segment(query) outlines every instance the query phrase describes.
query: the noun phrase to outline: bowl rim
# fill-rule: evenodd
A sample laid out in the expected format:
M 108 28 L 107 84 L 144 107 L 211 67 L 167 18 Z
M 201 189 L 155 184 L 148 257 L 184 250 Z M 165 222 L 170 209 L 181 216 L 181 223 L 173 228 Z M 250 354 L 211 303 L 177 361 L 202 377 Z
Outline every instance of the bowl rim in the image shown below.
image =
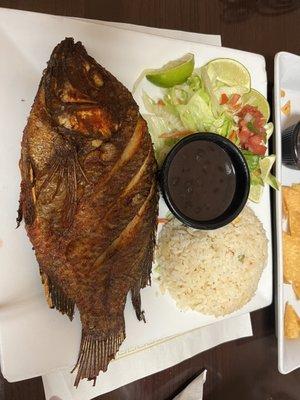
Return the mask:
M 298 121 L 294 126 L 293 130 L 291 134 L 292 135 L 293 147 L 293 153 L 294 159 L 296 164 L 300 164 L 300 151 L 298 151 L 298 145 L 297 147 L 298 137 L 300 138 L 300 121 Z
M 238 216 L 245 206 L 248 199 L 250 188 L 250 172 L 245 157 L 237 146 L 228 139 L 218 134 L 210 132 L 196 132 L 180 140 L 170 151 L 167 155 L 159 172 L 159 181 L 162 195 L 168 208 L 174 215 L 179 220 L 186 225 L 196 229 L 210 230 L 222 227 L 228 224 Z M 188 143 L 199 140 L 204 140 L 213 142 L 220 145 L 223 150 L 225 150 L 234 165 L 239 164 L 242 168 L 245 183 L 245 187 L 243 191 L 239 205 L 236 209 L 221 220 L 222 215 L 212 220 L 202 221 L 195 220 L 184 215 L 176 206 L 172 200 L 168 188 L 168 172 L 171 164 L 178 151 Z M 237 156 L 235 163 L 232 159 L 232 155 L 229 153 L 228 148 Z M 239 169 L 235 168 L 236 172 Z
M 282 138 L 281 142 L 283 159 L 283 164 L 290 168 L 294 168 L 299 169 L 300 163 L 300 150 L 298 151 L 297 141 L 299 136 L 300 139 L 300 120 L 298 122 L 287 127 L 282 131 Z M 284 148 L 283 144 L 284 142 L 284 138 L 286 138 L 288 145 L 288 149 Z M 289 160 L 292 159 L 292 161 Z

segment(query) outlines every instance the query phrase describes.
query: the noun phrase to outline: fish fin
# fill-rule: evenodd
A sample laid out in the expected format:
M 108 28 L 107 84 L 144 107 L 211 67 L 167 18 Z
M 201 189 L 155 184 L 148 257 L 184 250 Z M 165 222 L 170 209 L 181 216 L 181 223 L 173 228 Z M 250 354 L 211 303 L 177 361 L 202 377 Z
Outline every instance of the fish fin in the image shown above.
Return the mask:
M 154 253 L 151 253 L 151 258 L 147 258 L 144 263 L 144 265 L 141 280 L 141 289 L 146 287 L 147 286 L 151 286 L 151 280 L 152 262 L 152 254 Z
M 77 182 L 76 167 L 76 163 L 74 159 L 73 159 L 68 162 L 65 168 L 65 180 L 67 189 L 64 203 L 63 208 L 64 212 L 63 217 L 64 224 L 67 228 L 72 224 L 77 204 Z
M 19 205 L 17 212 L 17 216 L 16 221 L 17 225 L 16 228 L 18 228 L 19 227 L 21 223 L 23 218 L 22 205 L 22 197 L 20 194 Z
M 113 333 L 109 336 L 104 338 L 90 334 L 86 334 L 82 329 L 82 335 L 80 349 L 77 362 L 71 373 L 72 373 L 78 368 L 74 386 L 78 387 L 81 379 L 93 380 L 95 385 L 97 377 L 100 371 L 106 371 L 110 361 L 115 358 L 120 346 L 125 338 L 125 325 L 123 324 L 122 328 L 117 334 Z
M 143 320 L 146 324 L 145 314 L 144 316 L 144 310 L 141 309 L 141 298 L 140 294 L 141 286 L 140 284 L 131 289 L 131 298 L 133 306 L 135 310 L 136 315 L 138 320 L 141 321 Z
M 17 225 L 17 229 L 19 227 L 22 220 L 24 218 L 26 225 L 30 225 L 34 223 L 36 213 L 35 206 L 36 199 L 35 194 L 35 181 L 33 168 L 31 162 L 26 157 L 20 160 L 20 167 L 23 171 L 23 175 L 20 187 L 19 205 L 17 218 L 16 219 Z
M 153 256 L 155 245 L 155 240 L 156 230 L 153 230 L 147 247 L 146 250 L 142 266 L 141 284 L 141 288 L 145 288 L 147 286 L 151 286 L 151 274 L 152 270 Z
M 45 172 L 45 177 L 37 193 L 36 197 L 38 200 L 43 191 L 45 191 L 51 182 L 55 181 L 55 187 L 51 199 L 52 202 L 58 194 L 63 184 L 65 188 L 65 197 L 63 205 L 62 218 L 62 222 L 65 228 L 69 228 L 73 221 L 77 203 L 77 187 L 78 181 L 77 174 L 77 170 L 83 174 L 85 174 L 77 158 L 76 150 L 72 148 L 61 152 L 61 153 L 53 163 L 49 170 Z M 87 179 L 85 175 L 82 176 Z
M 50 308 L 55 308 L 63 314 L 67 314 L 70 320 L 72 321 L 74 315 L 74 311 L 75 303 L 66 296 L 63 292 L 58 285 L 54 284 L 50 279 L 44 272 L 40 271 L 41 275 L 42 282 L 44 287 L 45 295 L 48 304 Z
M 49 171 L 47 171 L 45 178 L 40 186 L 38 191 L 36 194 L 36 199 L 38 199 L 43 191 L 46 189 L 53 179 L 59 170 L 61 166 L 61 162 L 57 161 L 53 163 L 50 168 Z
M 149 242 L 146 248 L 142 262 L 140 268 L 140 273 L 141 278 L 138 284 L 131 289 L 131 298 L 133 306 L 135 310 L 136 314 L 138 320 L 146 322 L 144 312 L 141 308 L 141 301 L 140 290 L 151 284 L 151 274 L 152 268 L 153 254 L 155 243 L 155 235 L 156 231 L 154 230 L 151 235 Z

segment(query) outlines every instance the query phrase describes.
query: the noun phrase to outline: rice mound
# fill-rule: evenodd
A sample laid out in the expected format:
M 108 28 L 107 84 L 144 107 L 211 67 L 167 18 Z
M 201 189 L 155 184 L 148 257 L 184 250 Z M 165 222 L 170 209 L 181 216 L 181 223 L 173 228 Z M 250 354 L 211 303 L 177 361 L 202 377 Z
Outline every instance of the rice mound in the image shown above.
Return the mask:
M 254 295 L 267 260 L 267 239 L 263 226 L 250 208 L 245 207 L 241 214 L 232 222 L 226 226 L 219 229 L 210 231 L 196 230 L 185 226 L 174 217 L 164 225 L 160 234 L 156 251 L 156 258 L 158 279 L 162 292 L 168 291 L 177 303 L 178 308 L 183 310 L 190 309 L 206 314 L 218 316 L 226 315 L 244 306 Z

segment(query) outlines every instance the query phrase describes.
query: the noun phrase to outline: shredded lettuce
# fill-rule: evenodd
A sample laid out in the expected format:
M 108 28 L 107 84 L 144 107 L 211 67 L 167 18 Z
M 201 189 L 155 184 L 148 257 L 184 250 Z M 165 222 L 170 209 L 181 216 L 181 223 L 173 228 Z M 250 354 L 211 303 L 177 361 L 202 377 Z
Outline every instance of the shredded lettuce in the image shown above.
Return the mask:
M 209 127 L 214 123 L 214 117 L 210 107 L 205 100 L 201 95 L 201 91 L 199 89 L 192 97 L 186 105 L 178 105 L 177 109 L 182 123 L 185 128 L 193 132 L 202 131 L 207 131 Z
M 174 140 L 163 138 L 160 136 L 166 133 L 184 129 L 181 125 L 178 128 L 178 122 L 176 118 L 172 114 L 168 115 L 168 118 L 161 116 L 157 116 L 153 114 L 144 114 L 143 116 L 147 122 L 148 128 L 151 133 L 156 158 L 159 165 L 161 165 L 165 157 L 174 145 L 179 139 Z
M 254 185 L 259 185 L 264 186 L 264 183 L 260 176 L 257 174 L 259 174 L 259 170 L 254 170 L 256 171 L 251 171 L 250 174 L 250 184 L 256 186 Z
M 224 112 L 224 113 L 220 115 L 217 119 L 215 119 L 211 127 L 211 132 L 220 134 L 221 135 L 228 138 L 233 130 L 235 130 L 236 124 L 232 116 L 229 115 Z
M 253 172 L 259 168 L 259 161 L 260 157 L 259 156 L 254 154 L 249 151 L 244 150 L 242 152 L 247 162 L 248 167 L 250 172 Z
M 219 103 L 219 99 L 216 94 L 213 86 L 212 81 L 209 76 L 206 68 L 204 65 L 201 69 L 201 75 L 203 82 L 204 85 L 206 89 L 207 93 L 209 93 L 211 102 L 211 107 L 213 115 L 217 118 L 222 109 Z

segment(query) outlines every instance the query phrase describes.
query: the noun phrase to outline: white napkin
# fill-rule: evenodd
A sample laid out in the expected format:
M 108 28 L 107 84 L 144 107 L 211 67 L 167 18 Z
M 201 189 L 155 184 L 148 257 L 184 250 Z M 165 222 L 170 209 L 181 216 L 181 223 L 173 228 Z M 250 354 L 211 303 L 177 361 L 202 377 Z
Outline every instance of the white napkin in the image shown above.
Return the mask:
M 177 30 L 166 29 L 156 28 L 144 26 L 125 23 L 102 21 L 90 19 L 85 19 L 73 17 L 69 17 L 72 19 L 88 21 L 92 23 L 111 26 L 117 28 L 140 32 L 149 34 L 171 38 L 176 39 L 190 41 L 208 45 L 221 46 L 221 35 L 202 34 Z
M 70 370 L 66 369 L 51 373 L 42 377 L 46 396 L 46 400 L 50 400 L 52 396 L 58 396 L 64 400 L 89 400 L 95 397 L 113 390 L 117 388 L 175 365 L 199 353 L 225 342 L 252 335 L 252 330 L 250 317 L 249 313 L 244 315 L 221 321 L 192 331 L 175 337 L 141 351 L 118 358 L 110 363 L 108 370 L 105 374 L 100 374 L 95 386 L 86 380 L 82 381 L 77 389 L 73 386 L 75 377 L 74 374 L 70 374 Z
M 202 400 L 203 396 L 203 387 L 206 380 L 206 376 L 207 370 L 204 370 L 201 374 L 190 383 L 181 393 L 176 396 L 173 400 Z M 64 398 L 64 399 L 55 395 L 49 398 L 49 400 L 64 400 L 69 398 Z
M 203 386 L 206 380 L 206 371 L 207 373 L 206 369 L 205 371 L 192 381 L 180 394 L 176 396 L 173 400 L 201 400 L 203 397 Z
M 42 376 L 46 400 L 89 400 L 95 397 L 142 378 L 170 367 L 199 353 L 225 342 L 252 335 L 250 315 L 246 314 L 194 330 L 179 336 L 174 337 L 163 342 L 143 350 L 118 358 L 111 363 L 107 372 L 100 375 L 94 388 L 91 382 L 85 381 L 81 382 L 78 388 L 74 388 L 74 373 L 72 376 L 69 370 L 61 370 Z M 123 28 L 162 36 L 220 46 L 221 42 L 221 37 L 217 35 L 205 35 L 196 33 L 162 29 L 127 24 L 102 21 L 89 20 L 93 23 L 109 25 L 119 28 Z M 173 400 L 201 400 L 206 376 L 206 370 L 194 380 L 185 390 Z

